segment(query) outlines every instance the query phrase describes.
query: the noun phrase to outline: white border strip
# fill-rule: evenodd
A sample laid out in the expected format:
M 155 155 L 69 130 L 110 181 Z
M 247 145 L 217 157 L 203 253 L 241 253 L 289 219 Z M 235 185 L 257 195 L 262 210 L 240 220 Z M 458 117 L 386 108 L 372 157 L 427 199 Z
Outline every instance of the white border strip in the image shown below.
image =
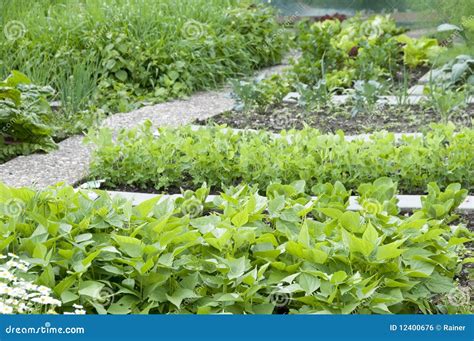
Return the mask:
M 137 205 L 145 201 L 161 195 L 165 198 L 175 199 L 182 196 L 178 194 L 170 195 L 160 194 L 133 193 L 129 192 L 107 191 L 111 197 L 116 198 L 121 197 L 132 201 L 133 205 Z M 403 210 L 410 210 L 419 209 L 422 207 L 421 196 L 417 195 L 397 195 L 398 201 L 398 207 Z M 459 206 L 458 210 L 463 211 L 474 211 L 474 196 L 470 196 Z M 356 211 L 361 209 L 361 206 L 359 205 L 357 196 L 351 196 L 349 202 L 348 210 Z M 210 202 L 213 201 L 216 195 L 209 195 L 206 201 Z
M 393 134 L 396 140 L 400 140 L 404 137 L 421 137 L 425 136 L 421 133 L 394 133 L 386 131 L 380 131 L 376 133 L 344 136 L 347 141 L 362 140 L 366 141 L 370 141 L 371 137 L 377 134 L 384 133 L 389 134 Z M 257 133 L 261 130 L 250 129 L 228 128 L 222 128 L 221 130 L 225 132 L 230 131 L 234 132 L 235 134 L 239 133 L 250 132 Z M 190 125 L 191 129 L 194 131 L 204 129 L 215 128 L 212 126 L 208 126 Z M 281 137 L 281 134 L 272 132 L 266 131 L 267 133 L 271 134 L 276 137 Z M 321 135 L 327 135 L 338 136 L 337 134 L 325 133 Z M 287 138 L 291 138 L 291 133 L 288 133 Z M 159 133 L 155 136 L 159 137 Z

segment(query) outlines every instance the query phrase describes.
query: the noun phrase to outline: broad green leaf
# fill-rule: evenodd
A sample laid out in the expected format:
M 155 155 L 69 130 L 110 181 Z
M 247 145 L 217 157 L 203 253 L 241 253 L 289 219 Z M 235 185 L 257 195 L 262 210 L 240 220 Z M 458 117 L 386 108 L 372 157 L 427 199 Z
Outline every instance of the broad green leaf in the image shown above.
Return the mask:
M 175 205 L 174 200 L 170 198 L 167 198 L 160 201 L 155 205 L 153 209 L 153 213 L 154 217 L 159 218 L 167 217 L 171 215 L 175 209 Z
M 157 196 L 153 198 L 145 201 L 134 207 L 134 211 L 136 211 L 137 215 L 141 217 L 147 217 L 152 212 L 154 207 L 156 206 L 157 202 L 161 200 L 161 196 Z
M 339 219 L 343 214 L 343 212 L 337 209 L 333 208 L 318 208 L 317 210 L 321 212 L 327 216 L 334 219 Z
M 70 291 L 65 291 L 61 293 L 60 298 L 62 303 L 65 304 L 77 301 L 79 298 L 79 296 L 75 294 Z
M 429 278 L 425 283 L 425 284 L 430 291 L 441 294 L 450 292 L 455 286 L 453 281 L 449 278 L 444 276 L 441 276 L 439 273 L 435 272 Z
M 366 228 L 363 234 L 362 239 L 371 243 L 371 245 L 376 245 L 378 237 L 379 236 L 378 233 L 371 223 L 368 223 Z
M 361 218 L 359 213 L 350 211 L 346 211 L 339 217 L 339 221 L 340 225 L 349 231 L 356 232 L 361 232 Z
M 378 247 L 376 255 L 376 259 L 380 261 L 381 260 L 385 260 L 398 257 L 405 251 L 401 249 L 399 249 L 399 246 L 403 244 L 405 240 L 400 240 Z
M 71 276 L 66 277 L 54 287 L 53 291 L 54 291 L 56 295 L 62 295 L 62 293 L 69 289 L 76 281 L 76 276 L 73 275 Z
M 184 299 L 193 299 L 201 297 L 192 290 L 183 288 L 178 288 L 172 295 L 168 295 L 168 293 L 166 296 L 170 302 L 178 308 L 180 308 L 181 304 Z
M 248 222 L 248 212 L 245 210 L 241 210 L 243 211 L 238 212 L 231 220 L 233 224 L 237 227 L 240 227 L 244 225 Z
M 80 295 L 87 296 L 93 299 L 98 300 L 101 298 L 101 292 L 104 287 L 104 284 L 100 282 L 94 281 L 84 281 L 79 284 L 79 288 L 78 292 Z
M 301 287 L 306 293 L 308 295 L 310 295 L 320 287 L 321 282 L 319 278 L 310 274 L 304 273 L 302 273 L 298 278 L 298 283 Z
M 347 277 L 347 275 L 345 271 L 339 271 L 334 273 L 333 273 L 331 277 L 331 283 L 336 284 L 341 284 Z
M 246 269 L 246 259 L 243 255 L 243 257 L 236 259 L 227 261 L 228 264 L 230 269 L 229 273 L 227 275 L 229 279 L 235 279 L 240 277 L 245 273 Z
M 303 245 L 307 247 L 310 247 L 310 237 L 308 229 L 308 226 L 306 222 L 304 222 L 301 227 L 301 229 L 298 238 L 298 242 Z
M 143 255 L 144 251 L 144 247 L 141 241 L 135 238 L 125 236 L 115 235 L 113 237 L 118 244 L 120 249 L 131 257 L 140 257 Z

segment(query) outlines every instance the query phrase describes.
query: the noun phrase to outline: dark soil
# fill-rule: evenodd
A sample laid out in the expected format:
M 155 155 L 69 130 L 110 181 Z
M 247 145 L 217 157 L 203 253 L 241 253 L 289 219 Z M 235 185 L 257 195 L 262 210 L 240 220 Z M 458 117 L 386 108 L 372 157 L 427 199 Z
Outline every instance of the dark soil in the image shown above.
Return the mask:
M 464 287 L 469 287 L 471 291 L 474 289 L 474 282 L 472 276 L 474 272 L 474 263 L 467 263 L 463 265 L 461 272 L 458 277 L 460 285 Z M 465 223 L 468 229 L 472 232 L 474 232 L 474 211 L 469 213 L 463 213 L 460 218 L 458 222 Z M 472 253 L 474 252 L 474 241 L 472 241 L 466 245 L 471 255 L 466 255 L 466 257 L 472 257 Z
M 469 212 L 471 213 L 463 213 L 461 216 L 460 221 L 467 224 L 467 226 L 473 233 L 474 231 L 474 212 Z
M 350 107 L 328 108 L 319 110 L 309 111 L 295 105 L 280 105 L 264 112 L 255 111 L 245 112 L 230 111 L 206 120 L 197 120 L 193 124 L 202 125 L 226 125 L 233 128 L 246 129 L 263 129 L 275 132 L 291 129 L 302 129 L 305 125 L 316 128 L 325 133 L 342 130 L 348 135 L 367 133 L 382 130 L 393 132 L 419 132 L 424 130 L 432 123 L 446 122 L 442 117 L 432 110 L 422 108 L 418 106 L 403 107 L 395 106 L 386 106 L 376 109 L 370 113 L 361 112 L 352 117 Z M 474 117 L 474 105 L 470 104 L 467 109 L 451 116 L 449 120 L 460 126 L 472 127 L 471 121 Z
M 199 186 L 194 186 L 191 182 L 187 182 L 183 180 L 181 183 L 181 187 L 173 186 L 163 189 L 163 188 L 159 190 L 155 189 L 153 183 L 145 187 L 139 187 L 131 185 L 127 185 L 109 186 L 105 183 L 100 188 L 100 190 L 104 190 L 126 192 L 136 193 L 157 194 L 180 194 L 184 191 L 188 190 L 195 191 L 201 187 Z M 405 195 L 427 195 L 426 191 L 422 190 L 414 190 L 407 192 L 400 190 L 398 194 Z M 210 189 L 210 195 L 218 195 L 223 192 L 223 189 L 218 186 L 215 186 Z M 77 187 L 90 181 L 94 181 L 94 179 L 87 179 L 73 185 Z M 242 182 L 236 182 L 233 186 L 237 186 Z

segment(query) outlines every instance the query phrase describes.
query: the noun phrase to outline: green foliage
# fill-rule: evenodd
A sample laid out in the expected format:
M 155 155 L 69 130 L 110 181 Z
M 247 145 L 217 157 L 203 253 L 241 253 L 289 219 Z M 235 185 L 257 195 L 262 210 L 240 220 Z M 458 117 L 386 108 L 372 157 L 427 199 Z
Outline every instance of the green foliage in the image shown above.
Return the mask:
M 286 50 L 285 32 L 276 22 L 273 11 L 268 7 L 252 5 L 252 1 L 220 0 L 163 0 L 158 3 L 154 0 L 112 0 L 34 1 L 19 0 L 0 6 L 3 22 L 20 21 L 26 29 L 18 39 L 10 39 L 0 35 L 0 59 L 4 60 L 0 68 L 0 73 L 13 69 L 21 70 L 36 82 L 48 84 L 59 90 L 60 101 L 69 110 L 77 111 L 87 109 L 92 104 L 109 111 L 126 111 L 143 104 L 186 95 L 196 90 L 214 87 L 226 79 L 247 74 L 257 68 L 278 62 Z
M 31 81 L 23 74 L 17 71 L 12 71 L 9 77 L 0 82 L 0 162 L 18 154 L 27 154 L 38 150 L 49 151 L 56 147 L 52 137 L 55 129 L 51 126 L 52 118 L 52 112 L 47 98 L 51 96 L 54 92 L 50 87 L 42 87 L 31 84 Z
M 428 96 L 429 100 L 426 104 L 433 109 L 447 122 L 454 114 L 464 112 L 468 106 L 468 100 L 473 93 L 474 85 L 474 59 L 467 55 L 460 55 L 455 58 L 441 67 L 430 71 L 430 77 L 429 84 L 425 86 L 424 91 Z
M 396 40 L 400 43 L 404 44 L 403 49 L 403 56 L 405 65 L 411 67 L 415 67 L 419 65 L 427 65 L 432 58 L 441 52 L 442 48 L 438 45 L 438 41 L 435 39 L 425 37 L 418 39 L 411 38 L 406 35 L 401 35 L 396 37 Z
M 355 103 L 352 110 L 352 116 L 354 116 L 361 112 L 373 112 L 378 99 L 382 91 L 382 84 L 373 80 L 368 81 L 356 81 L 354 85 L 354 90 L 351 96 L 351 100 Z
M 246 185 L 231 189 L 207 202 L 208 189 L 202 188 L 175 201 L 158 197 L 134 207 L 124 199 L 112 199 L 105 193 L 98 191 L 98 198 L 92 200 L 89 192 L 77 191 L 70 187 L 58 187 L 39 192 L 26 189 L 14 189 L 0 185 L 0 252 L 13 252 L 32 265 L 36 283 L 53 288 L 54 295 L 62 300 L 62 309 L 69 310 L 72 304 L 81 304 L 90 313 L 126 314 L 131 313 L 227 313 L 269 314 L 284 311 L 292 313 L 376 313 L 438 313 L 472 311 L 472 307 L 451 306 L 440 299 L 457 290 L 458 285 L 454 279 L 460 272 L 462 259 L 467 251 L 463 244 L 472 241 L 472 233 L 464 226 L 448 226 L 454 218 L 453 211 L 467 195 L 458 185 L 450 185 L 444 193 L 430 183 L 429 194 L 423 200 L 423 208 L 409 216 L 401 215 L 393 204 L 397 186 L 388 178 L 360 186 L 362 212 L 347 211 L 349 193 L 340 182 L 313 187 L 316 200 L 304 195 L 306 185 L 302 180 L 289 185 L 273 185 L 268 187 L 265 197 Z M 201 203 L 205 210 L 198 214 L 190 214 L 186 202 L 189 198 Z
M 288 79 L 278 74 L 267 78 L 259 78 L 255 79 L 250 82 L 244 81 L 233 81 L 233 94 L 237 100 L 236 110 L 238 111 L 256 109 L 266 110 L 273 104 L 281 102 L 287 93 L 290 91 L 291 87 Z
M 459 55 L 439 68 L 431 71 L 430 78 L 431 81 L 438 84 L 441 84 L 446 87 L 461 87 L 464 85 L 470 86 L 474 86 L 474 58 L 468 55 Z
M 160 128 L 157 133 L 148 122 L 138 129 L 122 131 L 115 140 L 110 130 L 104 130 L 90 137 L 96 145 L 89 176 L 93 179 L 104 179 L 109 186 L 131 185 L 140 188 L 168 189 L 173 187 L 194 188 L 204 183 L 220 189 L 242 182 L 256 185 L 263 190 L 272 182 L 290 183 L 299 180 L 305 180 L 309 187 L 338 179 L 348 188 L 355 189 L 362 183 L 372 181 L 379 177 L 387 176 L 398 182 L 402 190 L 411 193 L 423 190 L 429 182 L 436 182 L 443 188 L 452 182 L 458 182 L 470 190 L 474 189 L 474 151 L 471 147 L 474 141 L 474 130 L 465 128 L 456 134 L 454 125 L 437 126 L 420 137 L 404 137 L 398 142 L 392 133 L 377 133 L 367 141 L 362 139 L 346 141 L 342 132 L 335 135 L 324 135 L 313 129 L 308 128 L 301 131 L 283 131 L 280 137 L 264 131 L 249 132 L 218 128 L 205 128 L 196 130 L 189 127 L 173 128 Z
M 451 118 L 458 117 L 457 120 L 462 120 L 463 114 L 469 106 L 467 101 L 470 95 L 472 95 L 472 90 L 466 89 L 453 89 L 445 84 L 441 85 L 431 83 L 430 85 L 424 88 L 424 92 L 429 97 L 422 104 L 428 108 L 432 109 L 441 117 L 444 122 L 448 122 Z M 465 123 L 469 123 L 469 116 L 467 116 Z
M 294 76 L 300 81 L 306 84 L 315 84 L 320 78 L 325 78 L 329 89 L 346 88 L 351 86 L 355 80 L 378 80 L 392 74 L 398 70 L 403 61 L 400 60 L 401 48 L 394 37 L 402 32 L 388 16 L 375 16 L 365 20 L 355 17 L 341 23 L 335 19 L 310 25 L 304 22 L 299 25 L 299 31 L 297 37 L 297 42 L 302 51 L 302 56 L 293 67 Z
M 325 104 L 330 94 L 336 92 L 341 92 L 351 88 L 356 84 L 387 83 L 388 79 L 397 79 L 397 75 L 406 72 L 406 68 L 413 68 L 424 65 L 429 65 L 431 57 L 443 51 L 435 39 L 424 38 L 414 39 L 402 34 L 404 30 L 396 26 L 395 22 L 388 16 L 377 15 L 364 20 L 357 16 L 343 22 L 332 20 L 310 24 L 304 21 L 299 23 L 295 40 L 297 47 L 301 51 L 301 55 L 283 75 L 273 79 L 268 79 L 252 84 L 245 84 L 245 91 L 235 91 L 243 105 L 244 109 L 264 108 L 282 101 L 285 95 L 292 91 L 297 91 L 304 97 L 301 103 L 305 106 L 315 106 Z M 355 107 L 354 111 L 361 111 Z

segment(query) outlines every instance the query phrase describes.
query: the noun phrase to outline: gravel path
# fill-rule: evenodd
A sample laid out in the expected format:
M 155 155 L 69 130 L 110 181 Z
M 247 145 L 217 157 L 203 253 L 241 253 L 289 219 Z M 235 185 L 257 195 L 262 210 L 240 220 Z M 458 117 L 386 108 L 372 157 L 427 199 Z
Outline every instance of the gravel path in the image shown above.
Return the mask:
M 74 136 L 59 143 L 59 149 L 48 154 L 35 154 L 27 156 L 21 156 L 0 165 L 0 182 L 13 187 L 25 187 L 43 188 L 63 181 L 68 184 L 73 184 L 81 180 L 87 175 L 91 154 L 91 147 L 84 145 L 82 136 Z M 113 129 L 130 128 L 142 123 L 147 119 L 152 121 L 157 126 L 163 126 L 168 125 L 173 126 L 184 125 L 198 119 L 205 119 L 231 109 L 235 102 L 230 96 L 230 88 L 224 88 L 218 91 L 197 92 L 185 100 L 176 100 L 152 106 L 144 107 L 133 112 L 113 115 L 105 120 L 104 125 Z M 286 61 L 281 65 L 276 66 L 261 70 L 257 75 L 279 73 L 286 67 Z

